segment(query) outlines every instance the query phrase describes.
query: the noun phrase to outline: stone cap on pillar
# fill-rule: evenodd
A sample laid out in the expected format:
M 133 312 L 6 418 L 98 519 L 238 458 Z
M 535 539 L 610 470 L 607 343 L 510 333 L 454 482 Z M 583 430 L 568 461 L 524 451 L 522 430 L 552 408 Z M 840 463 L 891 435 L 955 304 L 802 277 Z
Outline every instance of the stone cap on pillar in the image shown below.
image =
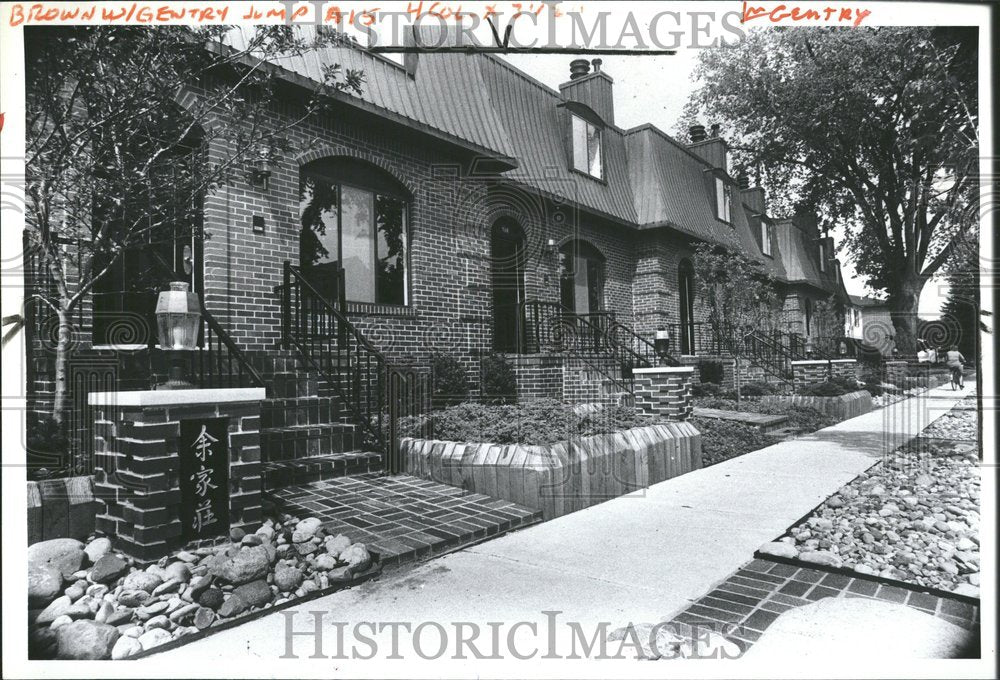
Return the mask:
M 820 359 L 818 360 L 794 360 L 789 363 L 793 366 L 820 365 L 826 365 L 830 363 L 835 360 Z
M 632 369 L 632 374 L 649 374 L 672 373 L 693 373 L 695 367 L 691 366 L 684 366 L 680 367 L 659 367 L 637 368 Z
M 93 392 L 88 394 L 88 403 L 92 406 L 107 406 L 118 407 L 123 406 L 142 407 L 151 406 L 251 402 L 264 400 L 266 396 L 266 388 L 221 388 L 213 389 L 151 390 L 110 392 Z

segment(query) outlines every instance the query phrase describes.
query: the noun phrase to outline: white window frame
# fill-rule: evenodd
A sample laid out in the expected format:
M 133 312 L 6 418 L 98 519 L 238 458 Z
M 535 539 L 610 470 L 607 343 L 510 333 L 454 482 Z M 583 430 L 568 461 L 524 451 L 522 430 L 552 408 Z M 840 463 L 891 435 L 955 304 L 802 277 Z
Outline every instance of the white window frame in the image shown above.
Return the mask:
M 822 240 L 819 244 L 819 261 L 820 271 L 824 273 L 826 272 L 826 245 Z
M 770 257 L 773 257 L 773 252 L 771 240 L 771 226 L 763 217 L 761 220 L 761 245 L 763 254 Z
M 716 213 L 719 220 L 729 223 L 731 222 L 731 189 L 722 177 L 716 177 Z
M 594 178 L 603 180 L 603 162 L 602 145 L 603 141 L 602 128 L 576 114 L 571 114 L 572 158 L 572 165 L 573 169 Z

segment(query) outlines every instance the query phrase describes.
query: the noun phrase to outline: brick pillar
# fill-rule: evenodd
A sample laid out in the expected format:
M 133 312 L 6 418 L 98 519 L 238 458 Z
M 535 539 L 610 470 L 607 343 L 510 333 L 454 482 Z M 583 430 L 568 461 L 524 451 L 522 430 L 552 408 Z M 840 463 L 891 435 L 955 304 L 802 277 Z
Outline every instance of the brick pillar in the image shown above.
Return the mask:
M 635 405 L 638 412 L 649 415 L 661 416 L 671 420 L 685 421 L 691 414 L 691 379 L 694 367 L 655 367 L 649 368 L 633 369 L 635 392 Z
M 793 377 L 793 388 L 797 390 L 806 386 L 826 382 L 830 376 L 830 362 L 826 360 L 800 360 L 791 362 Z
M 830 361 L 832 377 L 844 378 L 848 379 L 857 380 L 860 374 L 858 362 L 854 359 L 839 359 Z
M 253 531 L 262 521 L 260 431 L 260 401 L 266 396 L 263 388 L 171 390 L 92 393 L 88 397 L 94 413 L 95 460 L 95 495 L 99 499 L 96 531 L 111 538 L 116 547 L 142 561 L 152 561 L 185 544 L 210 543 L 237 527 Z M 215 487 L 208 491 L 217 520 L 197 530 L 182 523 L 182 516 L 198 504 L 190 501 L 197 492 L 193 476 L 182 480 L 181 468 L 197 470 L 206 466 L 198 463 L 194 441 L 181 441 L 182 433 L 193 440 L 203 424 L 210 426 L 217 442 L 204 456 L 211 469 L 214 455 L 228 458 L 214 463 L 227 472 L 224 480 L 214 477 Z
M 908 361 L 896 360 L 894 361 L 887 361 L 884 363 L 886 376 L 886 381 L 891 384 L 895 385 L 901 389 L 906 389 L 906 379 L 908 368 Z

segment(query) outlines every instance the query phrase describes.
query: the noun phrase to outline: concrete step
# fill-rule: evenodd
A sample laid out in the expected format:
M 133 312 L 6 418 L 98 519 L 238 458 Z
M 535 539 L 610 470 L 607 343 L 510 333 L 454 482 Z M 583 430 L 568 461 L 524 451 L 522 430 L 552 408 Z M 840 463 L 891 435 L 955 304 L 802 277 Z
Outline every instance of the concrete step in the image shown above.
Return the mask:
M 278 492 L 288 487 L 298 486 L 345 477 L 373 473 L 380 473 L 383 469 L 382 455 L 377 452 L 349 451 L 339 453 L 311 456 L 290 460 L 264 463 L 262 467 L 264 491 Z

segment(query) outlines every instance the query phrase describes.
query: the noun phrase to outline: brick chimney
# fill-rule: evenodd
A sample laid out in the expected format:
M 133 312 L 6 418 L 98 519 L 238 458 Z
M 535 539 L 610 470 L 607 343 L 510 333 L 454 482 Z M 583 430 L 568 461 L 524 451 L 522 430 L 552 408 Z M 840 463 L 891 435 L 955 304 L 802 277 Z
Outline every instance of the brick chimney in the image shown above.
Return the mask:
M 577 59 L 570 62 L 570 80 L 560 85 L 559 89 L 563 96 L 564 101 L 582 104 L 590 108 L 608 125 L 614 125 L 613 84 L 613 79 L 601 70 L 602 60 L 594 59 L 591 63 L 584 59 Z
M 766 198 L 764 188 L 757 186 L 751 187 L 749 177 L 742 175 L 738 179 L 738 183 L 743 203 L 754 213 L 760 215 L 766 215 Z
M 692 125 L 689 132 L 691 140 L 688 148 L 707 162 L 714 168 L 724 171 L 728 171 L 727 151 L 728 147 L 720 132 L 720 124 L 712 124 L 710 135 L 706 136 L 704 127 L 700 125 Z

